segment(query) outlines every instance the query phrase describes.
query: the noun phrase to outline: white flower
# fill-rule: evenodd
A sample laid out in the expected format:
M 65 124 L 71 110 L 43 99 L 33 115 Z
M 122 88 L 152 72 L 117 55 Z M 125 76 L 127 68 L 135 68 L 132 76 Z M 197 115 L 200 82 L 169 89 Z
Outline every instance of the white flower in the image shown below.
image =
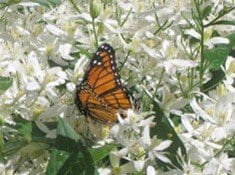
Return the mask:
M 156 175 L 156 172 L 153 166 L 148 166 L 147 169 L 147 175 Z
M 235 125 L 230 123 L 234 120 L 232 115 L 233 109 L 232 103 L 235 101 L 235 94 L 231 93 L 227 94 L 219 97 L 218 102 L 212 101 L 210 99 L 205 96 L 206 98 L 204 102 L 205 103 L 201 103 L 201 106 L 197 103 L 195 99 L 193 99 L 190 103 L 194 111 L 198 117 L 200 117 L 204 119 L 204 121 L 209 122 L 211 126 L 210 126 L 212 130 L 210 136 L 212 140 L 218 141 L 222 139 L 227 137 L 227 136 L 232 134 L 234 131 L 231 126 Z
M 207 162 L 205 169 L 203 170 L 203 174 L 213 175 L 218 174 L 231 174 L 231 169 L 233 164 L 231 163 L 234 163 L 235 159 L 233 158 L 228 158 L 227 154 L 222 154 L 218 157 L 220 158 L 212 158 L 208 164 Z
M 98 169 L 99 175 L 111 175 L 111 170 L 108 168 L 100 168 Z
M 56 67 L 48 69 L 45 75 L 44 83 L 46 83 L 46 88 L 51 88 L 65 83 L 65 81 L 67 78 L 67 74 L 63 71 L 62 70 L 60 67 Z
M 235 91 L 235 89 L 233 85 L 235 76 L 235 58 L 234 58 L 230 56 L 228 56 L 228 58 L 226 60 L 224 71 L 225 72 L 226 80 L 224 80 L 224 83 L 226 87 L 229 91 L 234 93 Z
M 204 44 L 210 48 L 213 48 L 214 45 L 219 44 L 229 44 L 229 39 L 222 37 L 213 37 L 211 38 L 207 40 L 206 40 Z
M 195 62 L 190 60 L 178 59 L 171 59 L 173 60 L 169 60 L 162 62 L 164 63 L 159 64 L 160 67 L 164 67 L 167 73 L 171 75 L 175 74 L 177 72 L 175 71 L 179 71 L 182 72 L 187 70 L 187 68 L 192 68 L 197 66 L 198 64 Z
M 76 87 L 77 86 L 73 83 L 66 83 L 66 87 L 68 91 L 73 92 L 74 92 L 74 91 Z
M 57 36 L 62 36 L 66 35 L 66 32 L 65 32 L 54 25 L 50 24 L 47 24 L 46 27 L 48 31 Z
M 155 50 L 148 47 L 144 44 L 140 44 L 141 46 L 147 54 L 151 57 L 155 58 L 159 58 L 160 56 L 158 53 L 157 54 Z
M 212 123 L 215 123 L 214 119 L 205 111 L 203 110 L 197 102 L 195 98 L 194 97 L 190 103 L 191 106 L 195 112 L 198 117 L 200 117 L 206 121 L 208 121 Z
M 110 160 L 111 164 L 113 170 L 112 171 L 117 173 L 118 174 L 128 173 L 132 173 L 137 171 L 138 172 L 142 171 L 143 167 L 144 169 L 145 161 L 141 160 L 134 161 L 125 156 L 128 152 L 128 151 L 126 148 L 123 152 L 123 150 L 119 151 L 111 152 L 109 156 L 110 156 Z M 124 158 L 129 161 L 130 162 L 128 162 L 124 164 L 120 165 L 120 158 Z
M 68 43 L 66 44 L 60 44 L 59 47 L 59 53 L 62 55 L 60 56 L 66 60 L 69 60 L 70 61 L 74 59 L 73 57 L 69 55 L 71 51 L 72 47 L 72 45 Z
M 39 4 L 38 3 L 30 2 L 20 2 L 19 4 L 26 7 L 30 7 L 39 6 Z
M 82 78 L 83 75 L 85 70 L 84 69 L 89 60 L 84 56 L 81 56 L 80 59 L 79 58 L 75 65 L 74 72 L 74 77 L 77 78 Z
M 195 38 L 199 40 L 201 39 L 201 38 L 200 34 L 193 29 L 188 29 L 184 31 L 184 34 L 186 34 Z
M 163 155 L 167 153 L 163 152 L 164 150 L 165 149 L 169 147 L 171 145 L 172 141 L 168 140 L 165 141 L 161 142 L 161 143 L 153 148 L 153 150 L 150 149 L 148 154 L 149 154 L 150 159 L 154 159 L 155 157 L 163 162 L 167 163 L 171 163 L 171 162 L 167 156 Z M 152 147 L 156 144 L 156 142 L 155 144 L 153 139 L 153 142 L 151 146 Z
M 29 91 L 33 91 L 41 89 L 40 88 L 40 87 L 39 83 L 35 82 L 31 82 L 27 83 L 26 89 Z

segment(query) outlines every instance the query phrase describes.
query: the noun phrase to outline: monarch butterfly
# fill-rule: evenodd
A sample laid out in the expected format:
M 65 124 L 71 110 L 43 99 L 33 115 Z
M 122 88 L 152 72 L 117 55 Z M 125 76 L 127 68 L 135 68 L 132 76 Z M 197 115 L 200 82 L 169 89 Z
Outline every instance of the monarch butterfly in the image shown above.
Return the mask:
M 97 120 L 103 122 L 113 122 L 117 121 L 117 117 L 116 113 L 120 113 L 123 118 L 126 118 L 122 111 L 132 108 L 132 96 L 129 94 L 127 89 L 122 85 L 120 77 L 115 60 L 115 52 L 113 48 L 108 44 L 102 44 L 95 53 L 88 66 L 83 79 L 81 83 L 77 85 L 76 96 L 76 102 L 77 106 L 81 113 L 87 117 L 91 117 L 92 119 Z

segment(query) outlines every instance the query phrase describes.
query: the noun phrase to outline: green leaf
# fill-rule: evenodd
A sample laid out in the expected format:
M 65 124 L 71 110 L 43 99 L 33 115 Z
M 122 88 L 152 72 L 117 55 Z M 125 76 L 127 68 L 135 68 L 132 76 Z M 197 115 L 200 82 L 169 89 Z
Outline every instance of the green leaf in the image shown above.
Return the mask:
M 33 136 L 31 137 L 44 137 L 46 134 L 39 129 L 34 121 L 30 121 L 23 118 L 19 115 L 18 114 L 14 114 L 12 115 L 13 119 L 13 120 L 16 124 L 17 125 L 13 125 L 12 128 L 16 129 L 17 131 L 23 135 L 29 135 L 29 134 Z
M 225 74 L 223 70 L 221 69 L 217 69 L 219 70 L 210 70 L 212 77 L 211 75 L 211 79 L 204 84 L 203 83 L 203 88 L 202 88 L 204 93 L 205 93 L 213 89 L 222 81 L 225 76 Z
M 1 4 L 0 2 L 0 8 L 2 9 L 8 6 L 14 5 L 21 2 L 19 1 L 21 0 L 2 0 L 2 3 L 0 0 Z
M 206 18 L 211 12 L 211 8 L 212 10 L 213 5 L 210 4 L 204 8 L 202 12 L 202 14 L 203 18 Z
M 28 142 L 32 141 L 31 140 L 32 126 L 32 122 L 28 122 L 26 123 L 21 125 L 19 129 L 18 130 L 20 134 L 22 134 L 27 141 Z
M 229 139 L 228 152 L 229 157 L 235 157 L 235 137 L 234 135 L 231 139 L 230 141 Z
M 11 140 L 5 143 L 3 149 L 2 154 L 5 156 L 11 156 L 17 153 L 20 149 L 28 144 L 29 143 L 24 140 L 13 139 L 15 140 Z
M 64 151 L 59 150 L 55 149 L 52 149 L 52 150 L 49 163 L 48 164 L 46 172 L 46 175 L 57 175 L 59 171 L 68 158 L 69 158 L 70 154 Z
M 224 20 L 220 20 L 218 21 L 217 21 L 211 24 L 212 25 L 235 25 L 235 21 Z
M 33 2 L 38 3 L 43 6 L 49 8 L 50 7 L 54 7 L 59 5 L 63 2 L 60 0 L 26 0 L 23 2 Z
M 112 149 L 117 147 L 117 145 L 111 144 L 110 145 L 106 145 L 102 147 L 89 149 L 89 151 L 93 159 L 96 163 L 104 158 L 108 155 L 109 155 L 109 154 Z
M 229 35 L 225 38 L 228 38 L 230 42 L 229 45 L 229 49 L 231 50 L 235 49 L 235 33 Z
M 176 127 L 180 125 L 181 123 L 181 117 L 177 115 L 173 114 L 170 114 L 170 119 L 171 117 L 172 121 Z
M 4 145 L 4 139 L 2 129 L 0 129 L 0 153 L 3 151 Z M 1 155 L 2 154 L 0 154 L 0 155 Z
M 204 93 L 205 93 L 213 89 L 222 81 L 225 76 L 224 71 L 220 68 L 217 69 L 216 70 L 212 69 L 210 70 L 211 76 L 212 74 L 211 79 L 204 84 L 203 83 L 203 88 L 202 88 Z M 228 45 L 220 45 L 215 48 L 215 49 L 222 48 L 222 51 L 225 47 L 225 52 L 224 52 L 225 57 L 227 57 L 227 53 L 232 54 L 233 50 L 234 48 L 235 50 L 235 34 L 230 34 L 232 35 L 229 35 L 225 38 L 228 38 L 230 42 L 229 43 Z M 212 55 L 209 55 L 211 58 L 213 60 Z M 223 60 L 222 57 L 221 59 Z
M 164 151 L 169 152 L 169 155 L 166 157 L 168 157 L 174 165 L 175 166 L 181 169 L 182 169 L 181 164 L 179 161 L 179 158 L 177 154 L 177 150 L 180 149 L 181 149 L 181 151 L 185 157 L 185 159 L 187 159 L 187 155 L 186 150 L 183 143 L 178 136 L 174 129 L 171 125 L 167 118 L 160 107 L 157 103 L 158 102 L 153 101 L 154 106 L 154 110 L 156 114 L 156 116 L 154 119 L 154 123 L 155 121 L 157 125 L 153 128 L 151 130 L 151 136 L 152 138 L 155 134 L 159 139 L 166 140 L 170 140 L 173 142 L 172 143 L 169 148 L 168 148 Z M 156 160 L 157 162 L 163 170 L 167 170 L 170 167 L 174 168 L 172 166 L 172 165 L 164 163 L 158 160 Z
M 23 140 L 24 140 L 29 143 L 31 141 L 32 129 L 32 122 L 24 119 L 20 116 L 20 115 L 16 114 L 11 115 L 13 116 L 13 119 L 16 124 L 14 125 L 14 129 L 15 129 L 18 131 L 15 133 L 21 136 L 23 136 Z
M 17 131 L 13 134 L 23 136 L 24 141 L 31 142 L 29 141 L 38 142 L 42 142 L 48 144 L 52 144 L 53 142 L 53 140 L 45 137 L 46 134 L 38 128 L 37 124 L 33 121 L 30 121 L 23 118 L 19 115 L 15 114 L 12 115 L 13 119 L 13 121 L 17 124 L 13 125 L 10 125 L 6 123 L 5 125 L 11 128 Z
M 58 149 L 66 153 L 66 157 L 63 157 L 64 155 L 60 158 L 60 155 L 52 156 L 52 157 L 48 166 L 47 170 L 47 174 L 59 174 L 63 175 L 76 174 L 84 174 L 94 175 L 98 174 L 95 164 L 95 163 L 87 147 L 84 146 L 80 139 L 81 138 L 70 126 L 66 121 L 65 119 L 59 118 L 58 117 L 57 128 L 57 136 L 56 141 L 54 147 L 56 149 Z M 61 160 L 59 164 L 56 164 L 52 161 L 56 161 L 55 158 L 63 159 Z
M 34 121 L 30 121 L 23 119 L 20 115 L 14 114 L 12 116 L 15 123 L 14 125 L 8 124 L 6 121 L 4 124 L 5 127 L 10 129 L 11 131 L 11 135 L 4 135 L 4 131 L 3 130 L 3 135 L 7 140 L 8 141 L 4 142 L 0 158 L 1 159 L 5 157 L 9 157 L 14 155 L 20 152 L 21 150 L 23 155 L 23 153 L 27 154 L 28 157 L 30 153 L 31 154 L 34 155 L 38 153 L 39 154 L 41 149 L 37 149 L 35 146 L 31 146 L 36 143 L 38 144 L 37 145 L 41 144 L 48 145 L 48 144 L 52 145 L 53 141 L 54 140 L 45 137 L 45 133 L 43 132 L 39 129 Z M 35 149 L 30 149 L 32 147 Z M 42 143 L 37 143 L 39 142 L 41 142 Z M 30 150 L 29 152 L 27 151 Z
M 3 90 L 4 91 L 11 87 L 12 83 L 13 83 L 13 79 L 9 77 L 1 77 L 0 75 L 0 90 Z
M 76 45 L 74 46 L 78 48 L 77 49 L 81 52 L 79 53 L 86 55 L 88 58 L 92 58 L 93 54 L 92 54 L 87 50 L 83 48 L 78 45 Z
M 83 150 L 86 150 L 86 148 L 82 142 L 81 143 L 80 137 L 71 127 L 66 121 L 65 119 L 59 118 L 58 117 L 57 130 L 57 136 L 54 147 L 55 147 L 58 149 L 63 150 L 69 152 L 75 152 Z
M 70 155 L 70 156 L 63 165 L 59 171 L 58 174 L 64 175 L 65 174 L 77 174 L 79 171 L 79 174 L 88 175 L 98 175 L 98 172 L 93 160 L 89 152 L 88 151 L 85 151 L 81 152 L 77 152 Z
M 57 134 L 71 139 L 76 141 L 79 140 L 79 136 L 78 135 L 71 127 L 66 121 L 65 119 L 59 117 L 58 119 L 57 128 Z
M 212 49 L 206 49 L 204 52 L 204 57 L 210 64 L 210 68 L 213 70 L 217 70 L 224 62 L 229 53 L 229 49 L 228 46 L 220 46 L 216 47 Z
M 63 70 L 69 68 L 69 62 L 65 60 L 63 60 L 64 65 L 63 63 L 63 65 L 58 63 L 51 59 L 49 59 L 47 60 L 50 67 L 58 67 L 58 66 L 62 68 Z
M 6 164 L 8 161 L 1 153 L 0 155 L 0 161 L 2 164 Z

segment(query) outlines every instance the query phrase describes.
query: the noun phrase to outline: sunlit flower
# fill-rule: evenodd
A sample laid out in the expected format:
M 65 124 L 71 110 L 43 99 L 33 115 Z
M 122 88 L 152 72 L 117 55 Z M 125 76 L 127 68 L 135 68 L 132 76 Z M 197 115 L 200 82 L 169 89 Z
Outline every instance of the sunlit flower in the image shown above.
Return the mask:
M 227 88 L 229 91 L 234 93 L 235 91 L 234 85 L 235 71 L 235 58 L 234 58 L 230 56 L 229 56 L 226 61 L 225 66 L 225 70 L 224 70 L 225 72 L 226 80 L 224 80 L 224 83 Z
M 211 159 L 209 163 L 206 166 L 203 172 L 205 174 L 211 175 L 218 174 L 230 174 L 232 173 L 231 168 L 232 164 L 235 160 L 234 158 L 230 158 L 226 155 L 228 154 L 220 154 L 218 158 L 216 157 Z

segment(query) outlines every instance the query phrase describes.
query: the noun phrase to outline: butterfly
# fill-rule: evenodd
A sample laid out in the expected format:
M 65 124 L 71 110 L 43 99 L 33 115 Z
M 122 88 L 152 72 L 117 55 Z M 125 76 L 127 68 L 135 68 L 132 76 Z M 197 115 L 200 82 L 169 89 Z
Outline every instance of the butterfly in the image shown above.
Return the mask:
M 110 45 L 105 43 L 101 45 L 95 53 L 88 66 L 84 75 L 82 82 L 78 85 L 77 85 L 75 102 L 77 106 L 81 113 L 85 115 L 86 117 L 90 117 L 95 120 L 103 122 L 117 122 L 117 113 L 119 113 L 123 119 L 125 118 L 124 111 L 132 107 L 133 98 L 128 91 L 122 84 L 120 76 L 118 72 L 117 65 L 115 59 L 115 51 Z

